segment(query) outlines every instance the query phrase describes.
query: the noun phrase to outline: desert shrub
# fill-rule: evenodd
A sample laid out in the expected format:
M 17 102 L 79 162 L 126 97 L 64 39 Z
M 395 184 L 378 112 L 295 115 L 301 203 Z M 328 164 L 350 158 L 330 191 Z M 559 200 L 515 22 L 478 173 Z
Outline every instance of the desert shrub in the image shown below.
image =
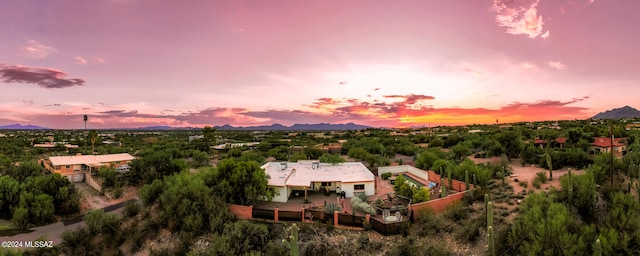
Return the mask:
M 140 205 L 132 201 L 127 201 L 124 206 L 123 213 L 124 216 L 127 217 L 132 217 L 138 214 L 138 213 L 140 209 Z
M 536 179 L 533 180 L 532 184 L 534 188 L 539 189 L 541 188 L 541 184 L 542 184 L 541 180 L 537 179 L 537 176 Z
M 447 208 L 443 214 L 445 217 L 456 222 L 458 222 L 462 220 L 467 219 L 469 215 L 469 210 L 468 212 L 469 207 L 465 206 L 464 206 L 459 202 L 455 202 L 447 207 Z
M 361 232 L 356 241 L 356 247 L 359 249 L 365 249 L 369 244 L 370 240 L 368 234 L 363 232 L 362 234 Z
M 419 212 L 419 216 L 417 219 L 415 227 L 416 227 L 416 231 L 418 236 L 422 236 L 435 235 L 446 230 L 450 229 L 449 225 L 442 215 L 437 214 L 431 209 L 424 209 Z
M 338 205 L 335 203 L 328 203 L 324 208 L 325 213 L 332 214 L 335 212 L 333 211 L 338 211 L 338 212 L 342 211 L 342 208 Z
M 358 207 L 362 212 L 367 213 L 373 215 L 377 214 L 376 213 L 376 209 L 367 203 L 365 202 L 361 202 L 358 206 Z
M 517 178 L 514 179 L 515 182 L 519 182 L 519 179 Z
M 547 182 L 547 176 L 546 172 L 538 172 L 537 171 L 536 176 L 533 181 L 538 180 L 543 184 Z
M 359 198 L 361 201 L 366 202 L 367 202 L 368 198 L 366 194 L 363 192 L 357 192 L 356 194 L 355 192 L 355 197 Z
M 528 186 L 528 182 L 526 181 L 520 181 L 519 184 L 521 186 L 524 188 L 527 188 Z
M 455 238 L 462 243 L 473 243 L 477 241 L 480 236 L 480 229 L 485 227 L 478 217 L 477 219 L 467 219 L 463 221 L 460 227 L 455 234 Z

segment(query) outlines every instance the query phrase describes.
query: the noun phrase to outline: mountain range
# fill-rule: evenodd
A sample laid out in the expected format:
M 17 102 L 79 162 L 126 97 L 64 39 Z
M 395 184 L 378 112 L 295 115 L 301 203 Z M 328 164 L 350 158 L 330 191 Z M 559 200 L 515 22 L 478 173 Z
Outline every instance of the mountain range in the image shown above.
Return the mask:
M 344 130 L 358 130 L 370 128 L 370 126 L 360 125 L 352 123 L 342 124 L 316 123 L 318 124 L 296 124 L 289 126 L 285 126 L 277 123 L 272 125 L 252 126 L 233 126 L 229 125 L 215 126 L 215 129 L 227 131 L 311 131 Z M 136 128 L 134 130 L 181 130 L 200 129 L 202 128 L 190 127 L 182 127 L 160 126 L 149 126 Z
M 616 108 L 602 112 L 599 113 L 592 117 L 594 119 L 610 119 L 631 118 L 640 118 L 640 111 L 632 107 L 628 106 L 625 106 L 620 108 Z
M 291 126 L 286 126 L 279 124 L 256 126 L 240 126 L 236 127 L 231 125 L 215 126 L 218 130 L 234 131 L 232 130 L 247 131 L 259 130 L 272 131 L 317 131 L 340 130 L 358 130 L 370 128 L 370 126 L 360 125 L 352 123 L 340 124 L 319 123 L 315 124 L 295 124 Z M 183 127 L 161 126 L 145 126 L 147 127 L 129 128 L 124 128 L 102 129 L 105 130 L 197 130 L 202 129 L 197 127 Z M 0 130 L 48 130 L 49 128 L 32 125 L 11 124 L 11 125 L 0 126 Z
M 32 125 L 29 125 L 14 124 L 10 125 L 0 126 L 0 130 L 47 130 L 51 128 L 49 128 Z

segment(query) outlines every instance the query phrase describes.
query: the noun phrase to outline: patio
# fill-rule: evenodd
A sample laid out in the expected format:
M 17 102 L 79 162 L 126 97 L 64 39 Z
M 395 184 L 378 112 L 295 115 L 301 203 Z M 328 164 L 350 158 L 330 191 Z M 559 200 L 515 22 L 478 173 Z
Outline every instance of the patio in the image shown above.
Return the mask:
M 255 204 L 253 208 L 259 209 L 272 210 L 276 208 L 276 207 L 284 211 L 300 211 L 303 207 L 308 208 L 322 206 L 322 208 L 325 204 L 335 203 L 342 207 L 344 211 L 351 213 L 351 205 L 350 198 L 339 198 L 335 192 L 334 192 L 327 196 L 323 193 L 319 193 L 314 191 L 308 191 L 307 199 L 309 200 L 306 204 L 304 201 L 304 195 L 298 197 L 290 196 L 288 202 L 284 203 L 278 202 L 270 202 L 262 201 Z
M 298 196 L 291 195 L 286 203 L 260 201 L 253 206 L 257 209 L 272 210 L 277 207 L 281 210 L 288 211 L 298 211 L 303 208 L 320 207 L 325 206 L 325 200 L 327 204 L 332 203 L 336 203 L 342 207 L 344 212 L 352 213 L 351 204 L 351 198 L 338 198 L 337 194 L 333 191 L 328 197 L 323 193 L 312 191 L 307 191 L 308 202 L 304 203 L 304 195 L 302 194 Z M 373 202 L 376 198 L 384 199 L 388 198 L 389 193 L 393 194 L 394 192 L 393 187 L 388 180 L 384 180 L 380 177 L 376 177 L 376 194 L 368 197 L 368 202 Z

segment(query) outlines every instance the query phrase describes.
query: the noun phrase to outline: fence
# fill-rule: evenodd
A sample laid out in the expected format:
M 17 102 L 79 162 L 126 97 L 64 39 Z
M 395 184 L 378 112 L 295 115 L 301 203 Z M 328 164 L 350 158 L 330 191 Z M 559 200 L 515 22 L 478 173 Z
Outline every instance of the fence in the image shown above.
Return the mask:
M 381 234 L 386 236 L 387 235 L 391 235 L 400 234 L 402 231 L 403 226 L 402 226 L 404 222 L 408 221 L 406 220 L 401 222 L 385 223 L 382 221 L 376 218 L 370 218 L 370 220 L 371 228 Z
M 302 212 L 300 211 L 287 211 L 279 210 L 278 213 L 278 220 L 291 221 L 301 221 L 302 219 Z
M 252 208 L 252 217 L 254 218 L 258 218 L 270 220 L 274 220 L 275 218 L 275 211 L 273 210 L 269 210 Z
M 338 216 L 338 220 L 339 224 L 348 226 L 357 227 L 364 227 L 365 217 L 365 216 L 346 214 L 339 214 Z

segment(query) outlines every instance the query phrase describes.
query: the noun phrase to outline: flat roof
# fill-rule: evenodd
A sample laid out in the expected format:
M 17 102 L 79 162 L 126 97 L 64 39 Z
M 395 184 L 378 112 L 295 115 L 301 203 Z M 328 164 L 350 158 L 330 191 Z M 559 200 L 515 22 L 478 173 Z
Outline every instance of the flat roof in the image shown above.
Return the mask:
M 362 182 L 375 181 L 375 176 L 360 162 L 347 162 L 334 165 L 329 163 L 318 163 L 318 168 L 313 168 L 313 161 L 300 161 L 298 162 L 268 162 L 261 167 L 270 177 L 268 185 L 273 186 L 292 186 L 309 187 L 312 182 L 335 182 L 337 181 L 345 183 Z
M 67 165 L 75 165 L 79 164 L 92 165 L 100 165 L 104 163 L 114 162 L 121 161 L 130 161 L 136 158 L 127 153 L 121 153 L 119 154 L 95 155 L 64 156 L 52 156 L 48 158 L 54 166 Z

